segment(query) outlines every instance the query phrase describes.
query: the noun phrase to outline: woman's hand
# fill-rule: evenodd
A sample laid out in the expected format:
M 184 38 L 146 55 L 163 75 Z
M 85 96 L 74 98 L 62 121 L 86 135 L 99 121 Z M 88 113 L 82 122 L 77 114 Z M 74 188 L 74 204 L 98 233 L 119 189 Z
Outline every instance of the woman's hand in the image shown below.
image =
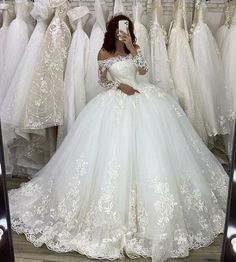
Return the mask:
M 128 33 L 126 33 L 122 31 L 120 31 L 120 33 L 121 41 L 125 44 L 127 48 L 134 57 L 137 53 L 137 51 L 132 41 L 132 40 L 129 30 Z
M 134 92 L 140 93 L 139 91 L 130 86 L 126 84 L 119 84 L 121 85 L 117 88 L 119 89 L 124 93 L 130 96 L 130 95 L 134 95 L 136 93 Z

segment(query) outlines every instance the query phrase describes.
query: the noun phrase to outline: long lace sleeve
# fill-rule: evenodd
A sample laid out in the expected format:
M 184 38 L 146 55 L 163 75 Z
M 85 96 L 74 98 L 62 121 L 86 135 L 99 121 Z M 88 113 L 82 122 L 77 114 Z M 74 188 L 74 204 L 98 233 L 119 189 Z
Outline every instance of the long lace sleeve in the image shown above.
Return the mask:
M 138 46 L 137 50 L 137 54 L 133 57 L 133 61 L 136 66 L 138 70 L 139 74 L 143 75 L 147 73 L 149 69 L 148 65 L 141 52 L 140 48 Z
M 107 77 L 107 70 L 108 70 L 106 65 L 106 61 L 104 60 L 98 60 L 98 82 L 103 88 L 110 89 L 117 89 L 119 87 L 120 83 L 121 82 L 110 80 Z

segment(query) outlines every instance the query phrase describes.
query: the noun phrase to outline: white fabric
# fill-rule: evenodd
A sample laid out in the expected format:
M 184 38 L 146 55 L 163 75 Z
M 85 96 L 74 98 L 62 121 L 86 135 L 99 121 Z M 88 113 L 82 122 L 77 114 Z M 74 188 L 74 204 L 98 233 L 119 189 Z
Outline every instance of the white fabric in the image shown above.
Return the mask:
M 0 3 L 0 14 L 2 14 L 3 23 L 0 29 L 0 67 L 0 72 L 2 72 L 2 67 L 4 63 L 4 59 L 6 48 L 6 41 L 10 23 L 13 18 L 13 6 L 9 4 Z
M 11 80 L 22 57 L 24 53 L 27 44 L 29 40 L 29 31 L 27 23 L 24 19 L 29 15 L 29 4 L 27 0 L 18 0 L 15 4 L 16 13 L 16 17 L 10 25 L 8 32 L 6 43 L 5 57 L 0 79 L 0 106 L 1 106 L 9 87 Z
M 59 252 L 77 251 L 91 258 L 113 260 L 124 257 L 125 253 L 130 257 L 152 257 L 153 261 L 163 261 L 169 257 L 180 257 L 187 256 L 190 249 L 209 245 L 213 241 L 215 236 L 224 230 L 228 182 L 228 177 L 219 163 L 207 148 L 192 127 L 183 111 L 173 98 L 167 95 L 164 91 L 149 83 L 140 83 L 136 77 L 137 68 L 131 56 L 122 58 L 107 60 L 110 74 L 113 80 L 128 84 L 141 92 L 129 97 L 119 90 L 109 89 L 101 93 L 88 104 L 80 114 L 60 147 L 48 164 L 34 178 L 19 189 L 10 191 L 9 196 L 12 226 L 15 231 L 25 234 L 28 240 L 38 247 L 45 243 L 49 249 Z
M 13 78 L 11 82 L 7 93 L 3 103 L 1 115 L 2 121 L 10 125 L 15 128 L 24 128 L 24 125 L 22 117 L 25 112 L 24 112 L 30 87 L 31 87 L 33 76 L 37 62 L 38 62 L 44 38 L 48 23 L 48 18 L 50 18 L 51 14 L 48 3 L 43 0 L 39 0 L 34 3 L 34 7 L 31 13 L 32 16 L 37 20 L 37 24 L 33 33 L 28 43 L 23 56 L 18 66 Z
M 236 8 L 235 11 L 233 18 L 232 16 L 232 24 L 231 24 L 229 32 L 224 42 L 222 49 L 222 56 L 224 67 L 226 86 L 228 89 L 231 100 L 230 103 L 232 110 L 232 118 L 236 119 L 235 118 L 236 108 L 236 80 L 235 76 L 236 60 L 236 47 L 235 43 L 236 39 Z M 226 137 L 226 147 L 230 156 L 232 155 L 233 141 L 233 137 L 234 121 L 232 121 L 231 124 L 231 132 L 230 136 Z
M 198 89 L 196 70 L 191 50 L 189 44 L 188 39 L 188 35 L 186 25 L 185 2 L 184 0 L 176 0 L 176 7 L 174 17 L 173 26 L 170 33 L 168 48 L 168 53 L 170 61 L 171 69 L 172 74 L 175 86 L 178 99 L 181 106 L 187 115 L 190 121 L 196 129 L 203 140 L 206 140 L 206 132 L 203 121 L 202 117 L 202 113 L 198 108 L 202 109 L 200 97 L 198 97 L 199 91 Z
M 146 28 L 142 23 L 142 18 L 144 11 L 144 9 L 141 2 L 137 1 L 135 2 L 137 3 L 133 3 L 132 9 L 134 22 L 134 33 L 136 37 L 136 42 L 140 47 L 143 54 L 149 66 L 151 64 L 150 51 L 150 38 L 148 32 Z M 150 79 L 150 74 L 148 73 L 144 76 L 138 76 L 138 78 L 142 81 L 146 81 Z
M 229 123 L 230 113 L 228 109 L 229 103 L 229 99 L 225 85 L 224 78 L 223 66 L 220 53 L 216 42 L 208 26 L 204 21 L 204 15 L 206 11 L 206 5 L 204 1 L 201 1 L 199 5 L 197 4 L 195 8 L 195 15 L 197 20 L 193 30 L 191 44 L 193 54 L 199 81 L 197 87 L 200 92 L 199 95 L 202 101 L 199 106 L 201 105 L 204 107 L 199 111 L 203 112 L 203 117 L 204 123 L 208 136 L 224 135 L 229 133 Z
M 216 38 L 218 45 L 220 49 L 221 50 L 223 46 L 223 43 L 225 39 L 226 38 L 229 31 L 230 21 L 230 15 L 229 4 L 227 1 L 224 13 L 224 17 L 225 19 L 224 24 L 220 26 L 216 33 Z
M 61 135 L 60 136 L 60 140 L 63 140 L 66 135 L 80 112 L 84 107 L 86 102 L 85 80 L 87 72 L 87 67 L 89 51 L 89 39 L 86 33 L 84 32 L 83 27 L 90 15 L 89 10 L 85 5 L 81 7 L 77 7 L 68 11 L 68 16 L 71 23 L 75 29 L 75 31 L 73 34 L 66 65 L 64 87 L 65 85 L 65 97 L 64 120 L 63 125 L 59 127 Z
M 123 3 L 122 0 L 115 0 L 114 3 L 113 11 L 113 15 L 119 14 L 123 13 L 121 14 L 125 14 L 125 8 Z
M 104 39 L 104 35 L 106 31 L 106 22 L 108 15 L 108 10 L 105 1 L 101 0 L 95 0 L 95 6 L 94 4 L 95 10 L 96 21 L 93 26 L 90 37 L 89 55 L 88 62 L 88 71 L 86 77 L 86 101 L 88 102 L 104 89 L 98 84 L 98 69 L 97 62 L 96 62 L 99 51 L 101 49 Z
M 175 92 L 174 85 L 170 70 L 170 60 L 169 62 L 166 46 L 166 40 L 167 36 L 164 27 L 158 22 L 161 20 L 162 12 L 163 12 L 160 0 L 153 1 L 152 10 L 152 22 L 150 30 L 150 39 L 151 61 L 150 65 L 151 71 L 151 78 L 152 82 L 165 90 L 171 95 L 175 96 Z
M 37 20 L 37 24 L 33 33 L 25 49 L 24 54 L 21 59 L 18 65 L 15 73 L 10 83 L 9 88 L 2 105 L 1 116 L 4 140 L 4 143 L 6 148 L 5 155 L 11 155 L 10 158 L 13 159 L 13 163 L 9 163 L 7 167 L 8 170 L 13 170 L 13 166 L 19 161 L 19 157 L 14 154 L 14 158 L 11 151 L 10 153 L 9 147 L 12 143 L 14 138 L 20 138 L 16 135 L 19 135 L 25 139 L 30 140 L 29 135 L 21 131 L 24 129 L 23 116 L 25 113 L 25 107 L 27 103 L 28 94 L 32 83 L 33 76 L 37 62 L 38 62 L 43 41 L 48 23 L 48 19 L 50 19 L 52 11 L 49 7 L 48 2 L 44 0 L 38 0 L 34 2 L 34 6 L 31 12 L 32 17 L 33 17 Z M 21 139 L 18 139 L 18 142 L 14 142 L 13 146 L 21 149 L 18 151 L 22 151 L 23 145 L 27 141 L 20 143 Z
M 224 24 L 225 25 L 223 25 L 218 29 L 216 34 L 216 38 L 218 45 L 219 49 L 222 50 L 223 45 L 228 33 L 229 33 L 229 28 L 228 26 Z

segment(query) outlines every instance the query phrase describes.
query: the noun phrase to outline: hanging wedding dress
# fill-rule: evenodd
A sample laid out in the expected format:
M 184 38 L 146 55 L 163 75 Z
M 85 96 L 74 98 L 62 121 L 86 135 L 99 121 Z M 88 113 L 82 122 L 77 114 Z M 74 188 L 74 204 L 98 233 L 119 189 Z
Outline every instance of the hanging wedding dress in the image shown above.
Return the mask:
M 0 82 L 0 108 L 4 99 L 9 87 L 12 78 L 21 59 L 23 54 L 24 54 L 25 48 L 29 40 L 30 34 L 27 23 L 29 15 L 29 9 L 31 5 L 27 0 L 15 0 L 15 7 L 16 17 L 10 24 L 6 41 L 5 59 L 4 59 L 1 73 Z
M 86 103 L 85 82 L 88 67 L 87 64 L 89 52 L 89 39 L 83 28 L 89 18 L 90 14 L 88 7 L 82 6 L 69 10 L 67 14 L 69 18 L 72 28 L 76 31 L 74 31 L 69 51 L 65 73 L 65 100 L 64 117 L 64 121 L 63 125 L 59 127 L 60 139 L 63 140 L 66 135 L 80 112 L 84 107 Z M 58 141 L 59 145 L 61 141 Z M 92 68 L 94 71 L 94 66 Z
M 209 28 L 204 21 L 204 16 L 207 7 L 204 0 L 198 0 L 195 7 L 194 20 L 192 31 L 191 45 L 198 76 L 198 81 L 199 97 L 201 97 L 203 108 L 199 110 L 203 113 L 203 117 L 204 123 L 208 136 L 224 135 L 229 133 L 229 120 L 230 115 L 229 110 L 227 110 L 229 103 L 229 99 L 225 85 L 224 78 L 223 66 L 217 44 Z
M 106 31 L 106 23 L 108 16 L 108 11 L 107 6 L 105 1 L 101 0 L 95 0 L 95 4 L 94 4 L 96 20 L 95 24 L 93 26 L 90 37 L 89 57 L 88 60 L 88 71 L 86 75 L 86 101 L 88 102 L 104 89 L 98 84 L 98 76 L 97 72 L 98 70 L 97 61 L 97 57 L 100 49 L 101 49 L 104 39 L 104 35 Z
M 229 32 L 224 42 L 222 49 L 222 56 L 224 67 L 226 86 L 227 87 L 229 91 L 229 95 L 231 99 L 230 103 L 232 110 L 231 132 L 231 134 L 225 138 L 225 142 L 228 153 L 228 154 L 231 158 L 232 153 L 233 145 L 234 125 L 236 112 L 236 87 L 235 89 L 236 83 L 235 71 L 236 65 L 236 48 L 235 44 L 236 38 L 236 7 L 232 16 L 231 24 L 230 27 Z
M 24 160 L 26 152 L 21 148 L 27 147 L 27 137 L 22 130 L 24 126 L 22 119 L 27 101 L 28 94 L 31 87 L 34 71 L 38 61 L 48 23 L 51 18 L 52 10 L 49 6 L 49 2 L 44 0 L 36 0 L 30 14 L 37 22 L 36 26 L 27 45 L 23 56 L 12 79 L 7 93 L 2 105 L 1 114 L 1 119 L 3 123 L 2 127 L 3 129 L 4 143 L 6 144 L 7 150 L 5 150 L 5 154 L 11 154 L 15 155 L 14 160 L 14 165 L 18 164 L 19 159 Z M 17 134 L 23 134 L 22 136 L 18 136 Z M 12 167 L 7 167 L 11 170 L 12 170 Z
M 170 63 L 168 57 L 166 46 L 166 32 L 162 24 L 162 13 L 163 11 L 160 0 L 154 0 L 152 6 L 152 21 L 150 31 L 150 40 L 151 46 L 150 44 L 151 54 L 151 78 L 152 82 L 165 90 L 171 95 L 175 96 L 175 91 L 173 81 L 170 70 Z
M 220 50 L 222 50 L 223 43 L 229 31 L 230 19 L 230 15 L 229 4 L 227 1 L 224 13 L 225 19 L 224 24 L 222 26 L 221 25 L 217 31 L 216 35 L 216 39 Z
M 142 23 L 142 17 L 145 10 L 143 7 L 141 2 L 138 1 L 140 0 L 134 0 L 133 4 L 132 9 L 134 24 L 134 33 L 136 37 L 136 42 L 140 47 L 143 54 L 149 66 L 150 64 L 151 66 L 150 49 L 150 40 L 149 36 L 148 31 L 144 25 Z M 150 78 L 149 72 L 144 76 L 138 76 L 139 79 L 145 81 L 149 80 Z
M 204 141 L 206 141 L 206 136 L 207 136 L 202 117 L 202 112 L 199 111 L 199 108 L 202 108 L 200 103 L 201 103 L 200 97 L 198 97 L 197 90 L 197 79 L 195 66 L 188 40 L 188 35 L 186 19 L 185 2 L 184 0 L 176 0 L 175 6 L 173 26 L 170 33 L 168 49 L 168 53 L 170 61 L 171 69 L 172 74 L 175 86 L 178 99 L 181 106 L 187 115 L 190 121 Z
M 18 166 L 26 173 L 30 169 L 37 170 L 44 166 L 56 150 L 57 131 L 55 126 L 63 125 L 64 109 L 64 73 L 71 36 L 69 28 L 65 22 L 66 14 L 68 10 L 68 1 L 50 1 L 50 7 L 55 9 L 55 14 L 46 31 L 41 48 L 40 53 L 37 59 L 28 93 L 25 102 L 23 113 L 19 118 L 16 118 L 19 122 L 20 129 L 17 129 L 17 134 L 26 140 L 24 145 L 18 153 L 20 157 L 17 161 Z M 34 175 L 33 171 L 28 175 Z
M 49 249 L 59 252 L 75 251 L 95 259 L 124 259 L 126 253 L 130 258 L 143 257 L 152 257 L 153 261 L 163 261 L 170 257 L 183 257 L 189 255 L 189 249 L 202 247 L 211 244 L 215 237 L 224 230 L 228 182 L 228 177 L 219 163 L 207 148 L 192 127 L 185 114 L 176 101 L 163 90 L 147 82 L 142 83 L 136 79 L 137 71 L 147 71 L 147 64 L 144 60 L 139 49 L 137 55 L 118 56 L 99 61 L 100 83 L 106 90 L 94 98 L 81 112 L 63 142 L 50 161 L 30 182 L 22 185 L 20 189 L 11 190 L 9 194 L 12 227 L 16 232 L 25 234 L 28 240 L 38 247 L 45 243 Z M 129 97 L 117 88 L 120 82 L 130 85 L 140 92 Z M 112 80 L 108 80 L 106 75 L 109 71 Z
M 2 13 L 2 17 L 3 21 L 2 25 L 0 29 L 0 72 L 2 72 L 2 68 L 4 60 L 5 53 L 6 47 L 6 41 L 10 23 L 12 20 L 14 15 L 13 6 L 13 5 L 6 3 L 0 3 L 0 13 Z

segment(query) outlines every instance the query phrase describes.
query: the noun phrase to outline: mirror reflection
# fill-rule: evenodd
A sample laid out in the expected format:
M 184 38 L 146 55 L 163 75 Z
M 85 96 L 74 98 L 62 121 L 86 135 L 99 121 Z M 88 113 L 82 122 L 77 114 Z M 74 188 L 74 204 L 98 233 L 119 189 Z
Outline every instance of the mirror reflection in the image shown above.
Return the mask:
M 236 35 L 236 1 L 186 0 L 120 1 L 108 2 L 101 0 L 78 2 L 37 0 L 17 0 L 13 2 L 1 2 L 0 53 L 0 114 L 2 125 L 3 141 L 15 257 L 40 261 L 48 256 L 55 261 L 73 261 L 95 259 L 113 260 L 135 258 L 139 261 L 149 258 L 155 262 L 188 257 L 189 261 L 220 260 L 226 213 L 230 168 L 232 156 L 235 115 L 235 88 L 236 48 L 234 42 Z M 236 246 L 234 238 L 231 245 Z

